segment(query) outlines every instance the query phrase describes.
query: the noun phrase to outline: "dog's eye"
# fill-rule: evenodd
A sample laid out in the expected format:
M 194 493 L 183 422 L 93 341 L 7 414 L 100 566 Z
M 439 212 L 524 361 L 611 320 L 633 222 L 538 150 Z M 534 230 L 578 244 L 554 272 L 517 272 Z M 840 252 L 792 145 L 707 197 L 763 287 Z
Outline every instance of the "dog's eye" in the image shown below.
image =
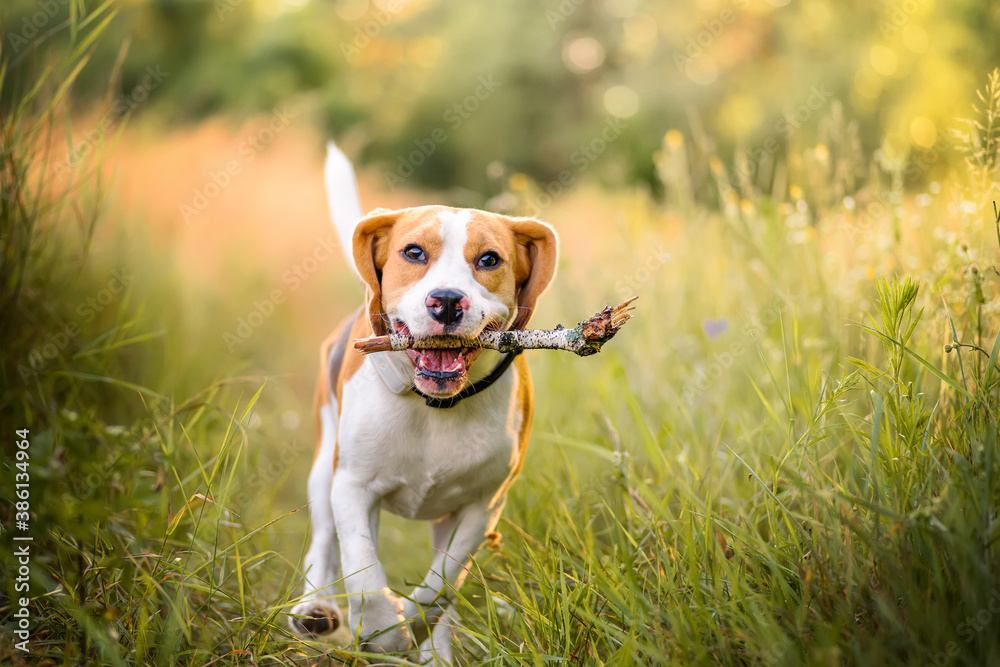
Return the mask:
M 424 250 L 418 244 L 408 244 L 401 252 L 401 254 L 406 260 L 417 263 L 423 263 L 427 262 L 427 256 Z
M 502 261 L 499 255 L 494 251 L 487 251 L 481 255 L 477 261 L 477 268 L 490 269 L 495 268 L 500 265 Z

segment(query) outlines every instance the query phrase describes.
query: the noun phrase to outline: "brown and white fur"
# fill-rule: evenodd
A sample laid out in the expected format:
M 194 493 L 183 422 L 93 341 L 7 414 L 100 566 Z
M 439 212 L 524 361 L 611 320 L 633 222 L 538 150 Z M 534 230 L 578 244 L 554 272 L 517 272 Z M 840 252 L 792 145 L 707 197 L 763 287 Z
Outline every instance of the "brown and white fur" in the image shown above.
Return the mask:
M 341 152 L 331 143 L 326 168 L 327 191 L 335 226 L 350 261 L 366 286 L 366 301 L 357 317 L 349 318 L 323 343 L 316 399 L 317 421 L 321 434 L 308 488 L 313 539 L 305 559 L 306 593 L 292 610 L 291 627 L 300 634 L 324 634 L 341 625 L 341 614 L 333 599 L 335 582 L 342 578 L 349 602 L 349 629 L 363 649 L 378 652 L 405 651 L 411 646 L 411 630 L 429 635 L 420 647 L 420 659 L 450 663 L 449 607 L 473 556 L 497 524 L 509 487 L 521 469 L 529 439 L 533 409 L 532 385 L 526 360 L 520 355 L 493 385 L 447 409 L 430 408 L 411 386 L 432 397 L 450 397 L 490 373 L 503 355 L 488 350 L 380 352 L 363 357 L 349 342 L 389 331 L 407 331 L 415 337 L 445 333 L 473 337 L 486 328 L 523 329 L 555 271 L 558 241 L 551 227 L 534 219 L 508 217 L 478 210 L 428 206 L 393 211 L 377 210 L 362 218 L 353 169 Z M 404 517 L 431 521 L 433 561 L 424 581 L 404 600 L 391 592 L 377 554 L 378 517 L 383 509 Z

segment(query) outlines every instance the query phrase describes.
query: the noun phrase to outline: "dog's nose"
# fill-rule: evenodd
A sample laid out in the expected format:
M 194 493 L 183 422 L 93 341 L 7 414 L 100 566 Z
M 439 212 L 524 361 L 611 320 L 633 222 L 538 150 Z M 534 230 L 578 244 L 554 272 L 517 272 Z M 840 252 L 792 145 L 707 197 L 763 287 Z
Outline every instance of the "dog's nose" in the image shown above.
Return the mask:
M 450 289 L 441 289 L 430 292 L 424 302 L 432 318 L 446 326 L 454 324 L 458 322 L 469 305 L 468 297 L 459 291 Z

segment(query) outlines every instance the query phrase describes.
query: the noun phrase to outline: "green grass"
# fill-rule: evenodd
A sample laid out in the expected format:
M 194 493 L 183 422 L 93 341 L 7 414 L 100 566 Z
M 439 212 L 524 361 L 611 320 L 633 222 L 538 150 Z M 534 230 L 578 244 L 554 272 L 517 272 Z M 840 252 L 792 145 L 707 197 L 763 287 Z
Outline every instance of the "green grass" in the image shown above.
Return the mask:
M 579 305 L 615 301 L 615 281 L 634 274 L 650 244 L 664 244 L 674 257 L 639 283 L 638 317 L 596 358 L 532 353 L 538 406 L 531 449 L 502 519 L 503 547 L 482 553 L 460 594 L 460 659 L 468 664 L 983 665 L 1000 653 L 998 398 L 996 246 L 982 175 L 996 173 L 996 150 L 974 152 L 973 178 L 945 184 L 975 205 L 971 213 L 949 212 L 946 195 L 906 212 L 910 234 L 899 234 L 901 217 L 886 210 L 854 238 L 862 219 L 834 197 L 833 166 L 800 181 L 830 186 L 787 198 L 760 193 L 751 182 L 732 185 L 717 169 L 718 200 L 701 202 L 666 165 L 660 172 L 673 207 L 663 212 L 641 195 L 630 196 L 622 231 L 635 256 L 607 258 L 587 283 L 563 279 L 544 300 L 539 325 L 579 320 Z M 94 225 L 116 225 L 101 209 L 102 191 L 82 168 L 62 192 L 38 176 L 53 164 L 44 152 L 64 87 L 53 77 L 2 122 L 2 411 L 6 457 L 0 485 L 4 499 L 14 497 L 14 429 L 30 429 L 31 653 L 16 651 L 13 541 L 4 538 L 1 661 L 19 664 L 203 665 L 312 664 L 354 659 L 351 649 L 290 637 L 283 617 L 301 591 L 301 559 L 307 539 L 302 484 L 311 460 L 310 421 L 289 425 L 281 417 L 307 400 L 282 378 L 265 378 L 271 353 L 291 333 L 260 331 L 235 360 L 218 354 L 220 342 L 197 344 L 183 327 L 185 312 L 208 313 L 203 330 L 227 328 L 208 303 L 190 303 L 169 276 L 170 255 L 143 251 L 143 239 L 93 241 Z M 381 535 L 385 561 L 403 590 L 417 580 L 429 548 L 422 528 L 390 520 Z M 115 258 L 139 256 L 141 274 L 89 321 L 78 308 L 108 286 Z M 71 74 L 86 55 L 86 47 L 59 66 Z M 14 507 L 2 504 L 4 530 L 13 532 Z M 576 268 L 570 255 L 562 260 L 565 276 Z M 850 191 L 863 208 L 865 193 Z

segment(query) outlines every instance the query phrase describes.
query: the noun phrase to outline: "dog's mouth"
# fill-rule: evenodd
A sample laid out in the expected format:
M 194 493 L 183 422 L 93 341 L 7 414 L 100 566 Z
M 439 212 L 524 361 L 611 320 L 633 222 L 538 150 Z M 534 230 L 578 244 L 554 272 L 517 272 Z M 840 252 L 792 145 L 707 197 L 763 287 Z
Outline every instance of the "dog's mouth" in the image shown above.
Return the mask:
M 449 348 L 445 349 L 407 350 L 416 374 L 437 380 L 452 380 L 466 377 L 470 366 L 475 357 L 481 352 L 481 348 Z
M 436 397 L 446 397 L 455 395 L 464 387 L 472 364 L 482 351 L 480 347 L 466 347 L 464 348 L 436 348 L 415 350 L 407 348 L 406 353 L 410 360 L 414 371 L 414 382 L 419 392 Z M 393 320 L 393 329 L 395 333 L 410 334 L 408 327 L 398 320 Z

